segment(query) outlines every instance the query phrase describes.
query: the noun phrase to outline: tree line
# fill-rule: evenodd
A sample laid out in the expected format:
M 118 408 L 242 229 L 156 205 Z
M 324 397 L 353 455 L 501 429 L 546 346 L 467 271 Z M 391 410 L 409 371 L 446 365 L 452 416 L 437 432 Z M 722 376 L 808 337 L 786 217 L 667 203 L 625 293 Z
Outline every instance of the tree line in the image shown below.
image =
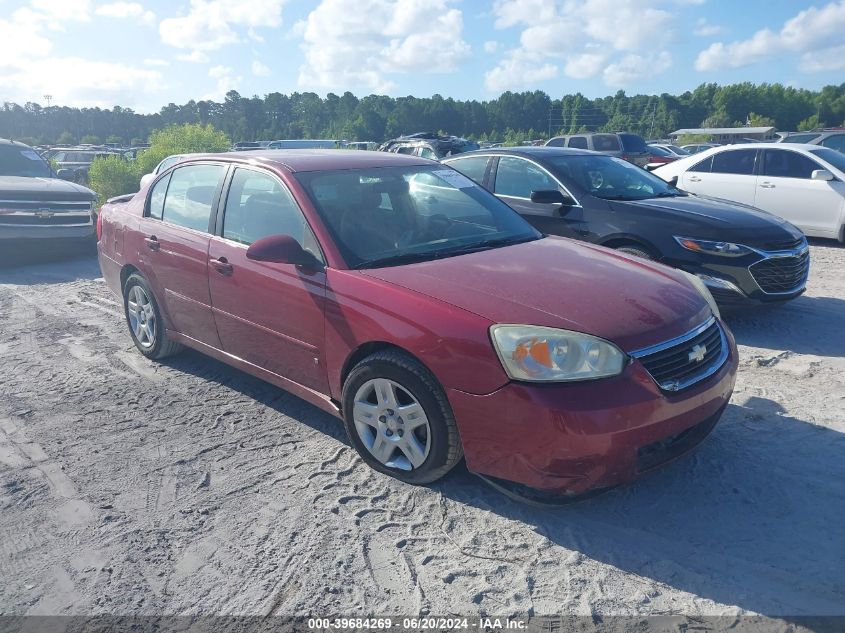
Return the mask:
M 17 139 L 30 144 L 101 142 L 136 144 L 147 141 L 153 131 L 169 126 L 189 124 L 212 125 L 235 141 L 310 138 L 380 141 L 410 132 L 439 131 L 479 140 L 512 142 L 582 131 L 631 131 L 648 138 L 663 137 L 675 129 L 704 126 L 773 125 L 782 130 L 805 130 L 820 126 L 845 126 L 845 83 L 814 91 L 775 84 L 754 84 L 749 82 L 722 86 L 710 82 L 680 95 L 627 95 L 624 91 L 602 98 L 590 99 L 579 93 L 553 98 L 541 91 L 507 92 L 489 101 L 457 100 L 436 95 L 426 98 L 371 95 L 359 98 L 347 91 L 342 96 L 330 93 L 324 98 L 312 92 L 245 97 L 234 91 L 228 92 L 222 102 L 192 100 L 183 105 L 169 104 L 155 114 L 141 114 L 117 105 L 111 109 L 46 106 L 31 102 L 22 105 L 6 102 L 0 110 L 0 137 Z

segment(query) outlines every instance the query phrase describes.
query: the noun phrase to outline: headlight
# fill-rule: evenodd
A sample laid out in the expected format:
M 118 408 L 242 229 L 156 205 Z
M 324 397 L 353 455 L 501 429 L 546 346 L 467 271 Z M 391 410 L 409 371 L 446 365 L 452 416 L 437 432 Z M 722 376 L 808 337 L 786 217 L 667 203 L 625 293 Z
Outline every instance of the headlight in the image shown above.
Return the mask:
M 705 299 L 708 303 L 714 315 L 718 318 L 720 318 L 720 312 L 717 304 L 711 293 L 703 281 L 695 275 L 684 271 L 679 271 L 684 273 L 691 282 Z
M 496 325 L 491 327 L 491 337 L 505 370 L 512 379 L 536 382 L 556 382 L 586 380 L 619 375 L 627 363 L 627 356 L 610 342 L 586 334 L 553 328 L 523 325 Z
M 728 242 L 700 240 L 696 239 L 674 236 L 674 239 L 684 248 L 691 251 L 719 255 L 734 257 L 749 254 L 753 252 L 749 247 L 740 244 Z

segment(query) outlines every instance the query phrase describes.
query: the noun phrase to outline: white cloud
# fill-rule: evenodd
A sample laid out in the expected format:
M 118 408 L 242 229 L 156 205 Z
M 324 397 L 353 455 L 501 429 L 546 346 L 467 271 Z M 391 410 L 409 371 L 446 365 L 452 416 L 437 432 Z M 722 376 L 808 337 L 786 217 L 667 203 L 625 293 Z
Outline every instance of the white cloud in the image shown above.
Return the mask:
M 7 99 L 20 102 L 41 99 L 44 94 L 52 95 L 53 103 L 80 106 L 112 107 L 117 101 L 124 105 L 132 106 L 147 98 L 150 93 L 160 92 L 164 87 L 160 71 L 135 68 L 124 64 L 92 61 L 80 58 L 60 58 L 52 57 L 48 59 L 34 59 L 20 62 L 13 67 L 6 67 L 0 74 L 0 100 Z
M 696 26 L 693 31 L 694 35 L 701 37 L 707 37 L 717 35 L 723 32 L 724 29 L 720 26 L 711 24 L 703 17 L 697 20 Z
M 499 43 L 496 41 L 485 41 L 483 45 L 483 49 L 485 53 L 491 54 L 496 52 L 499 47 Z
M 202 64 L 207 64 L 210 60 L 209 56 L 204 53 L 200 51 L 195 50 L 190 53 L 176 55 L 176 59 L 179 61 Z
M 242 76 L 235 76 L 231 67 L 222 65 L 218 65 L 210 68 L 208 72 L 209 77 L 216 80 L 216 90 L 203 96 L 201 100 L 213 100 L 220 101 L 224 98 L 226 93 L 231 90 L 237 90 L 242 80 Z
M 68 22 L 90 22 L 91 10 L 90 0 L 31 0 L 30 4 L 16 10 L 13 14 L 13 22 L 35 26 L 44 25 L 51 30 L 64 31 Z
M 805 53 L 802 56 L 799 65 L 800 70 L 811 73 L 820 72 L 827 72 L 845 70 L 845 43 L 843 45 L 822 50 Z
M 142 63 L 147 66 L 162 67 L 166 67 L 170 65 L 170 62 L 164 59 L 156 58 L 145 58 Z
M 664 71 L 672 64 L 668 50 L 656 50 L 648 59 L 657 63 L 645 72 L 640 72 L 633 67 L 644 50 L 652 50 L 661 43 L 668 49 L 673 35 L 674 13 L 667 9 L 668 4 L 689 4 L 691 0 L 585 0 L 580 2 L 547 0 L 495 0 L 493 7 L 494 24 L 497 29 L 522 28 L 519 46 L 505 52 L 497 65 L 485 74 L 485 85 L 491 91 L 530 87 L 533 82 L 556 78 L 561 64 L 566 76 L 577 79 L 601 76 L 608 85 L 624 85 L 636 79 L 643 79 Z
M 271 75 L 273 73 L 269 67 L 258 60 L 254 60 L 252 63 L 251 68 L 253 75 L 263 77 Z
M 186 15 L 162 20 L 159 26 L 159 30 L 162 42 L 173 47 L 197 51 L 215 50 L 223 46 L 240 41 L 241 37 L 238 32 L 239 26 L 253 32 L 255 28 L 280 26 L 282 22 L 282 8 L 287 0 L 190 0 L 190 11 Z
M 610 86 L 621 87 L 627 86 L 655 74 L 665 72 L 672 64 L 672 56 L 666 50 L 654 55 L 628 54 L 618 61 L 607 66 L 602 73 L 605 83 Z
M 95 10 L 95 14 L 101 16 L 122 19 L 136 19 L 146 24 L 154 24 L 156 17 L 154 12 L 145 9 L 140 3 L 133 2 L 118 1 L 98 6 Z
M 786 21 L 779 32 L 763 29 L 756 32 L 751 38 L 730 43 L 717 42 L 699 53 L 695 63 L 696 69 L 700 71 L 711 71 L 726 68 L 735 68 L 750 65 L 786 53 L 799 53 L 808 54 L 816 51 L 833 50 L 842 43 L 842 33 L 845 29 L 845 0 L 835 1 L 820 8 L 814 7 L 801 11 L 794 17 Z M 810 63 L 808 67 L 816 67 L 819 65 Z
M 295 30 L 302 32 L 305 61 L 300 70 L 298 83 L 301 87 L 340 91 L 346 89 L 365 89 L 378 92 L 388 92 L 394 87 L 389 75 L 407 72 L 450 72 L 469 53 L 470 47 L 463 39 L 463 16 L 460 10 L 449 7 L 451 0 L 323 0 Z

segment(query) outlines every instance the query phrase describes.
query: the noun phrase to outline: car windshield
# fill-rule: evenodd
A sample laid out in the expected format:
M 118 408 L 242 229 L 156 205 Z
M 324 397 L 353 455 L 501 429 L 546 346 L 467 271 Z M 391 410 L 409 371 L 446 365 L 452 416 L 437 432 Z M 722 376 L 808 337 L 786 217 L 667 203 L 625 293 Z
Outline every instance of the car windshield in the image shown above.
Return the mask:
M 0 176 L 43 177 L 48 178 L 52 176 L 51 170 L 47 163 L 31 148 L 20 145 L 2 145 L 0 149 Z
M 590 194 L 599 198 L 614 200 L 638 200 L 656 197 L 681 196 L 685 194 L 654 175 L 626 161 L 611 156 L 584 155 L 553 156 L 545 159 L 554 166 L 556 174 L 565 181 L 573 183 Z
M 413 166 L 299 173 L 295 176 L 303 185 L 349 266 L 353 268 L 369 268 L 424 261 L 538 239 L 542 236 L 520 216 L 491 194 L 455 170 L 442 166 Z
M 825 161 L 840 171 L 845 172 L 845 154 L 829 148 L 821 148 L 809 150 L 810 153 Z

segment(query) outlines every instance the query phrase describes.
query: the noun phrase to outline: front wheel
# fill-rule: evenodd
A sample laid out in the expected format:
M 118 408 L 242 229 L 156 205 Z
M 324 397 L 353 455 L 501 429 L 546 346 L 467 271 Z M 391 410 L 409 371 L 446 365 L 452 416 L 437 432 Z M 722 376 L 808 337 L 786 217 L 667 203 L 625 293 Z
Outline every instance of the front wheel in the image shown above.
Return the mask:
M 656 259 L 651 253 L 644 248 L 634 245 L 623 245 L 615 248 L 615 250 L 647 260 L 652 260 Z
M 463 455 L 457 426 L 444 392 L 432 374 L 415 359 L 399 351 L 390 350 L 376 353 L 366 358 L 353 368 L 344 384 L 343 393 L 344 422 L 350 441 L 365 462 L 376 470 L 411 484 L 426 484 L 441 478 L 453 468 Z
M 151 289 L 145 278 L 139 274 L 133 273 L 127 280 L 124 286 L 124 305 L 126 320 L 134 343 L 141 353 L 151 359 L 160 359 L 173 354 L 181 350 L 181 345 L 167 338 L 161 314 Z

